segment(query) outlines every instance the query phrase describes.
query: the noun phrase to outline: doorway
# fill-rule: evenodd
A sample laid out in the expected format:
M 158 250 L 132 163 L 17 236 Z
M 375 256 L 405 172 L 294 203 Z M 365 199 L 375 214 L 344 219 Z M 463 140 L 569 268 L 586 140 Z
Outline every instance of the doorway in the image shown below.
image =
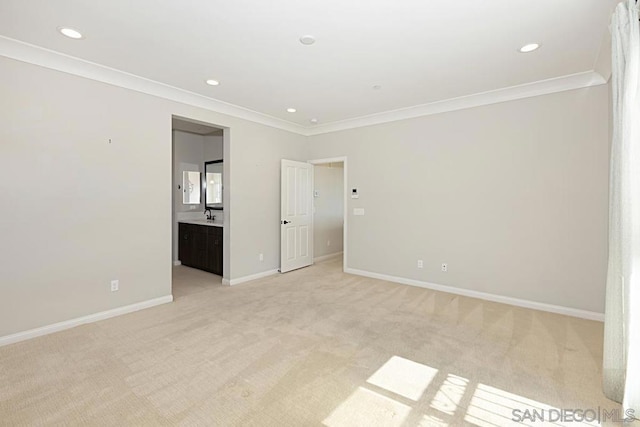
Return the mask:
M 308 162 L 314 165 L 313 214 L 313 239 L 314 243 L 313 252 L 313 263 L 333 259 L 342 258 L 344 271 L 347 267 L 347 157 L 341 157 L 333 158 L 313 160 Z
M 172 217 L 171 228 L 172 232 L 171 247 L 173 269 L 172 282 L 172 293 L 176 299 L 212 285 L 222 284 L 229 271 L 229 193 L 223 189 L 229 188 L 229 167 L 224 167 L 225 162 L 229 163 L 229 129 L 224 127 L 178 116 L 172 116 Z

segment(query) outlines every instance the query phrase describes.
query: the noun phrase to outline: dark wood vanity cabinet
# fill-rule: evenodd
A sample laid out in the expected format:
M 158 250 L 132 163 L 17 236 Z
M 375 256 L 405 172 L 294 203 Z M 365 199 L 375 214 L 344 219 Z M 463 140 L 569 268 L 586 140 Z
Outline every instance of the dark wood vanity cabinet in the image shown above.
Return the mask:
M 223 274 L 222 268 L 223 252 L 222 242 L 223 240 L 223 228 L 221 227 L 202 225 L 183 223 L 179 223 L 179 259 L 183 265 L 199 269 L 219 275 Z

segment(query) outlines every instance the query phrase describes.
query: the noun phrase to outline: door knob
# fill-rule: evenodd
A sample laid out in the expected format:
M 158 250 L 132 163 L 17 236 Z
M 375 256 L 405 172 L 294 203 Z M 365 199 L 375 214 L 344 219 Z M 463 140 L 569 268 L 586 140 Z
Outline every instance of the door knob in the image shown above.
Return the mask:
M 285 224 L 285 225 L 293 222 L 285 220 L 281 222 L 283 223 L 281 224 Z

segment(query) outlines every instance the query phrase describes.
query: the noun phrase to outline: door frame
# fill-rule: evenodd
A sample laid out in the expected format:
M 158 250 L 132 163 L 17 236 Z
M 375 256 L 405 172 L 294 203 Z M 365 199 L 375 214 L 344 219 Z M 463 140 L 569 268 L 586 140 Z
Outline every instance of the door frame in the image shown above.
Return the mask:
M 327 158 L 310 160 L 307 162 L 314 165 L 343 162 L 343 271 L 346 272 L 347 268 L 347 259 L 348 247 L 347 243 L 348 219 L 348 184 L 347 179 L 348 175 L 347 170 L 348 165 L 347 156 L 343 156 L 339 157 Z M 315 209 L 312 209 L 312 223 L 313 231 L 315 234 Z M 313 252 L 311 256 L 314 256 Z

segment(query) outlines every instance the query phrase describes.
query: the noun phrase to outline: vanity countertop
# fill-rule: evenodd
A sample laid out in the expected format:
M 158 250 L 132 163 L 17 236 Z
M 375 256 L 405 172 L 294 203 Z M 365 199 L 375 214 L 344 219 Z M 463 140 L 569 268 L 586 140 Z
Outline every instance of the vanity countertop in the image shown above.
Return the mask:
M 182 223 L 200 225 L 218 227 L 223 227 L 223 222 L 221 221 L 198 219 L 187 219 L 183 220 L 180 220 L 177 222 Z

